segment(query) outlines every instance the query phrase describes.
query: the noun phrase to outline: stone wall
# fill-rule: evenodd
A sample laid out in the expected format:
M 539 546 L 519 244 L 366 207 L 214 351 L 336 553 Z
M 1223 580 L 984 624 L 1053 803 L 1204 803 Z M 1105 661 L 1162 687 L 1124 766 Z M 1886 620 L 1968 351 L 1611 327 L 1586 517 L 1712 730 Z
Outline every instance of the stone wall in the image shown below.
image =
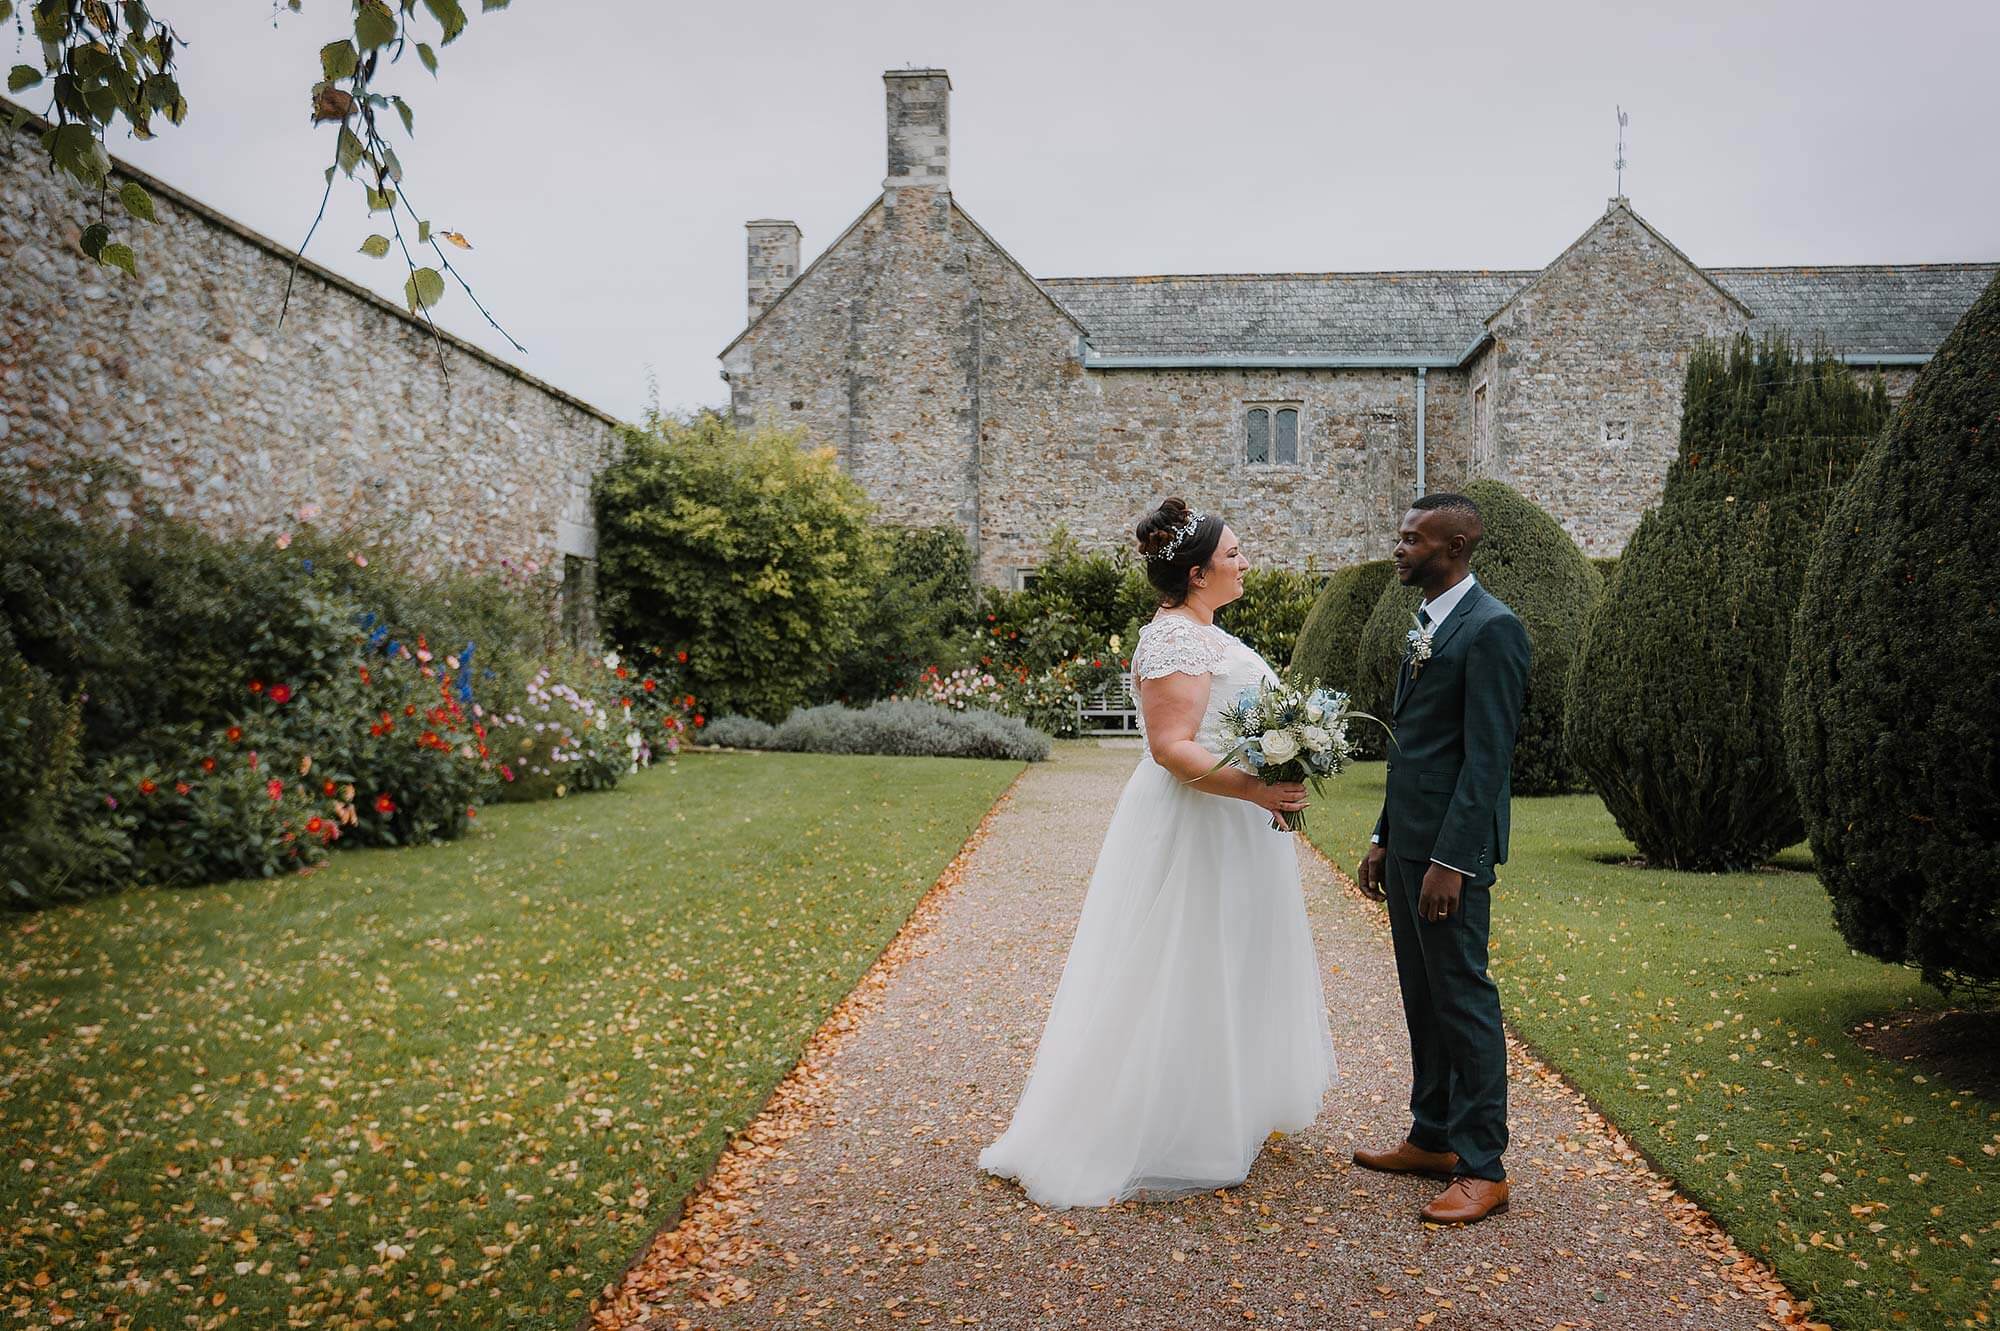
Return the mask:
M 283 328 L 275 326 L 290 269 L 290 252 L 122 163 L 117 180 L 136 178 L 155 198 L 159 221 L 122 227 L 138 255 L 137 279 L 95 264 L 76 247 L 81 228 L 98 207 L 46 168 L 29 122 L 0 159 L 0 483 L 58 507 L 73 507 L 84 475 L 116 478 L 109 501 L 129 513 L 142 495 L 223 535 L 274 535 L 291 527 L 301 506 L 318 505 L 320 525 L 375 524 L 425 567 L 534 566 L 552 578 L 589 572 L 594 551 L 588 494 L 591 477 L 618 447 L 617 421 L 465 342 L 446 338 L 442 353 L 428 330 L 398 307 L 328 271 L 302 264 Z
M 1747 324 L 1748 312 L 1616 199 L 1603 217 L 1487 322 L 1495 340 L 1490 361 L 1495 398 L 1493 472 L 1556 517 L 1589 555 L 1617 554 L 1644 513 L 1656 500 L 1677 447 L 1681 393 L 1689 351 L 1702 336 L 1732 336 Z

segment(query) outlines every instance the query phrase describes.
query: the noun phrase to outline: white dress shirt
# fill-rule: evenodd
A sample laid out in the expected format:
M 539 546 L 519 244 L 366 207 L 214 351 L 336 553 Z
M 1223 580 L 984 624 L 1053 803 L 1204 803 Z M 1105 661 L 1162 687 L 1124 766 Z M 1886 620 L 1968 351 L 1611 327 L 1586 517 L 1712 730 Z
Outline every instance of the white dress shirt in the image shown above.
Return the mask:
M 1430 621 L 1429 632 L 1434 637 L 1451 613 L 1476 582 L 1475 576 L 1468 570 L 1467 575 L 1457 583 L 1433 599 L 1428 599 L 1422 603 L 1421 610 Z M 1431 861 L 1469 877 L 1464 871 L 1434 858 Z M 1379 845 L 1379 838 L 1371 836 L 1371 840 Z

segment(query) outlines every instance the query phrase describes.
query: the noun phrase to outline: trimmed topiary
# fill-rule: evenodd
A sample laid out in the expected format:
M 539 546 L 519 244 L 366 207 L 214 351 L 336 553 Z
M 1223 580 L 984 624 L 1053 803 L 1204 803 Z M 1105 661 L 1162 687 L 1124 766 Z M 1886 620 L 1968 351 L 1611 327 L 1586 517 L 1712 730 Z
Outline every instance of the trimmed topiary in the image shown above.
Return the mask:
M 1563 695 L 1586 615 L 1601 595 L 1601 577 L 1556 520 L 1512 488 L 1492 479 L 1471 481 L 1462 491 L 1480 507 L 1485 533 L 1470 562 L 1479 583 L 1515 611 L 1529 634 L 1533 655 L 1512 772 L 1512 792 L 1521 795 L 1557 793 L 1580 788 L 1580 779 L 1567 759 L 1562 742 Z M 1355 700 L 1363 709 L 1389 720 L 1396 677 L 1421 593 L 1390 578 L 1362 630 L 1357 651 Z
M 1590 562 L 1599 572 L 1608 591 L 1620 560 L 1620 556 L 1591 557 Z
M 1752 867 L 1804 835 L 1779 732 L 1783 677 L 1801 579 L 1834 487 L 1847 477 L 1886 416 L 1886 399 L 1831 356 L 1804 358 L 1785 343 L 1752 343 L 1699 346 L 1689 362 L 1679 459 L 1670 468 L 1660 505 L 1641 520 L 1603 604 L 1591 618 L 1570 688 L 1565 726 L 1570 754 L 1628 838 L 1650 862 L 1679 869 L 1730 870 Z
M 1913 965 L 1937 986 L 2000 981 L 2000 583 L 2000 566 L 1987 546 L 1995 488 L 2000 486 L 2000 280 L 1988 287 L 1915 381 L 1908 398 L 1834 502 L 1799 598 L 1784 708 L 1785 741 L 1806 827 L 1841 933 L 1851 946 L 1883 960 Z
M 1361 706 L 1361 696 L 1356 690 L 1356 654 L 1361 633 L 1384 587 L 1393 580 L 1393 562 L 1383 559 L 1342 567 L 1329 576 L 1298 634 L 1297 642 L 1286 671 L 1287 677 L 1306 684 L 1316 679 L 1328 687 L 1347 691 Z M 1364 725 L 1350 730 L 1350 739 L 1355 740 L 1357 756 L 1370 758 L 1381 757 L 1386 740 L 1379 728 Z

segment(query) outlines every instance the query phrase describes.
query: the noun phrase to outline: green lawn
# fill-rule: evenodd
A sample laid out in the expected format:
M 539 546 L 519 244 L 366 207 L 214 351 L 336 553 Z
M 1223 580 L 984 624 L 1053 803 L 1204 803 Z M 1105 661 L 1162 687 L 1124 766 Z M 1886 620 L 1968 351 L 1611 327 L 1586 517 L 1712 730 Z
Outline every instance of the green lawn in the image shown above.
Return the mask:
M 1988 1325 L 2000 1258 L 2000 1107 L 1863 1051 L 1845 1034 L 1856 1022 L 1885 1012 L 1942 1002 L 1910 973 L 1851 953 L 1832 926 L 1829 902 L 1802 847 L 1783 855 L 1778 871 L 1727 875 L 1674 873 L 1606 862 L 1634 854 L 1598 800 L 1583 796 L 1514 800 L 1510 857 L 1494 899 L 1493 966 L 1511 1028 L 1608 1113 L 1633 1140 L 1841 1331 L 1900 1325 L 1927 1327 Z M 1368 764 L 1335 781 L 1315 809 L 1314 840 L 1350 873 L 1382 802 L 1383 768 Z
M 45 1325 L 59 1306 L 86 1324 L 154 1326 L 568 1326 L 709 1167 L 731 1131 L 752 1116 L 828 1012 L 878 954 L 1021 765 L 948 759 L 698 754 L 632 779 L 611 793 L 487 811 L 468 839 L 447 846 L 342 853 L 312 877 L 140 892 L 0 922 L 0 1131 L 9 1140 L 0 1182 L 0 1302 L 8 1325 Z

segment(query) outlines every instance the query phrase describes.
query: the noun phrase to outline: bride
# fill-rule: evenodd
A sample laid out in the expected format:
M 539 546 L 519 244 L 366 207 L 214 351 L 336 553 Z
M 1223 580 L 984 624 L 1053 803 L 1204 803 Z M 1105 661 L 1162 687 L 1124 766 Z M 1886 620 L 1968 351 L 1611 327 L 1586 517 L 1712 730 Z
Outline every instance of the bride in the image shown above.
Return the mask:
M 1116 804 L 1026 1087 L 1006 1132 L 979 1156 L 982 1170 L 1019 1181 L 1032 1201 L 1047 1207 L 1091 1206 L 1233 1186 L 1243 1181 L 1271 1130 L 1295 1132 L 1310 1124 L 1337 1074 L 1317 961 L 1302 901 L 1296 846 L 1276 815 L 1307 806 L 1302 784 L 1267 784 L 1231 765 L 1204 776 L 1227 746 L 1218 720 L 1226 704 L 1274 673 L 1257 653 L 1213 623 L 1215 611 L 1241 595 L 1247 561 L 1225 523 L 1171 498 L 1138 524 L 1136 540 L 1161 608 L 1141 630 L 1131 661 L 1147 748 Z

